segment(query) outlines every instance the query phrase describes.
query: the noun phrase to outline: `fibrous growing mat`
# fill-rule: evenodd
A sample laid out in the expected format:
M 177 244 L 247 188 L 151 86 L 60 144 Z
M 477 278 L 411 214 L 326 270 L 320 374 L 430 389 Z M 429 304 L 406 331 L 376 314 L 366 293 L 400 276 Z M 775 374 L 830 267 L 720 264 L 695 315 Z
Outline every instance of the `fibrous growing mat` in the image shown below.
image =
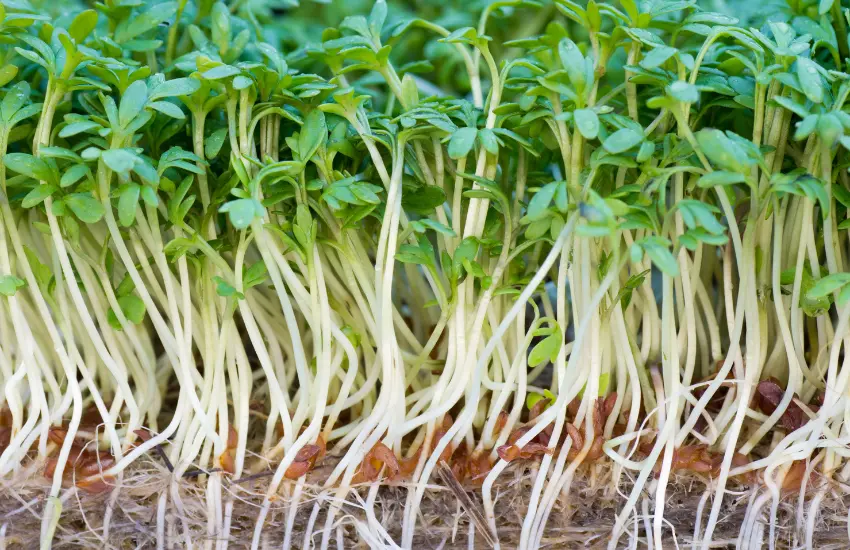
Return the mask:
M 573 548 L 847 548 L 850 475 L 850 238 L 849 1 L 544 0 L 309 3 L 279 0 L 46 2 L 1 0 L 0 30 L 0 548 Z

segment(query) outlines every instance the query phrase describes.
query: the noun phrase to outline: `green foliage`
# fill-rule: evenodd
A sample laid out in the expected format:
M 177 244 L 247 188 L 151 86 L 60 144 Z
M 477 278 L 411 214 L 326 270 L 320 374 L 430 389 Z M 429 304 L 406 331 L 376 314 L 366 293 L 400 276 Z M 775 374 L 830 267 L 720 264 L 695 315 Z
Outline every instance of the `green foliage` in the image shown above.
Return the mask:
M 0 293 L 4 296 L 10 297 L 15 295 L 18 289 L 26 285 L 25 281 L 13 275 L 0 276 Z
M 394 385 L 401 420 L 410 412 L 410 394 L 427 391 L 451 360 L 477 379 L 525 359 L 531 368 L 586 356 L 588 341 L 604 350 L 598 397 L 624 391 L 622 374 L 660 362 L 665 376 L 691 360 L 682 388 L 712 374 L 713 361 L 731 345 L 726 319 L 758 320 L 769 339 L 788 324 L 796 357 L 807 362 L 800 397 L 827 383 L 821 358 L 850 294 L 847 260 L 850 243 L 850 75 L 846 1 L 736 2 L 732 13 L 713 12 L 725 2 L 619 0 L 344 2 L 245 1 L 67 2 L 3 1 L 0 13 L 0 198 L 4 245 L 0 253 L 3 328 L 28 345 L 2 342 L 3 365 L 15 365 L 33 342 L 46 348 L 36 365 L 47 373 L 57 344 L 69 346 L 63 369 L 84 360 L 115 401 L 123 439 L 159 413 L 166 370 L 145 363 L 155 359 L 192 378 L 206 408 L 212 391 L 228 395 L 210 421 L 186 423 L 206 438 L 223 412 L 242 427 L 255 385 L 265 398 L 290 400 L 296 425 L 325 391 L 330 404 L 342 390 L 371 395 Z M 491 358 L 481 354 L 509 311 L 544 319 L 524 336 L 525 322 L 513 323 Z M 46 382 L 49 408 L 73 398 L 66 370 Z M 35 409 L 28 396 L 9 394 L 17 446 L 23 410 Z M 188 463 L 218 447 L 194 437 L 180 455 Z M 650 419 L 652 383 L 630 379 Z M 463 397 L 496 404 L 485 384 L 464 389 Z M 360 405 L 319 418 L 346 419 L 359 431 Z M 527 406 L 564 394 L 554 386 L 530 393 Z M 480 437 L 480 425 L 461 414 L 469 438 Z M 27 373 L 27 392 L 38 387 L 38 369 Z M 399 431 L 393 451 L 415 439 Z M 489 381 L 515 391 L 503 373 Z M 787 374 L 771 354 L 770 373 Z M 275 401 L 268 424 L 287 407 Z M 182 392 L 187 416 L 198 407 Z M 797 290 L 796 304 L 775 298 Z M 770 318 L 785 307 L 787 323 Z M 29 330 L 17 321 L 48 324 Z M 323 436 L 344 432 L 322 425 Z

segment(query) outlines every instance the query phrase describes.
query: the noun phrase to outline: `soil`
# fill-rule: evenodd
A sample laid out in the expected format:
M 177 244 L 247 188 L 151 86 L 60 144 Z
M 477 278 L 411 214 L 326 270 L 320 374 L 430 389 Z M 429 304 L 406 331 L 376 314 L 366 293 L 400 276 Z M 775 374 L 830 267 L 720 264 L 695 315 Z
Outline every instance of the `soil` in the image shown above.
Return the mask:
M 120 490 L 96 496 L 76 489 L 65 490 L 61 520 L 56 530 L 53 549 L 102 548 L 156 548 L 156 510 L 160 495 L 173 494 L 169 487 L 173 478 L 154 455 L 137 462 L 122 478 Z M 577 481 L 552 512 L 542 543 L 542 548 L 572 549 L 606 548 L 617 511 L 630 487 L 620 486 L 620 494 L 612 493 L 604 473 L 597 472 L 588 480 Z M 438 550 L 490 548 L 484 537 L 475 534 L 474 522 L 454 492 L 435 481 L 422 503 L 413 548 Z M 30 468 L 25 482 L 5 481 L 0 502 L 0 548 L 37 548 L 48 481 Z M 206 531 L 205 487 L 198 478 L 179 480 L 180 510 L 169 497 L 165 530 L 166 548 L 186 548 L 183 531 L 188 528 L 195 545 L 212 538 Z M 496 490 L 499 540 L 503 549 L 517 548 L 533 474 L 528 462 L 505 471 Z M 690 548 L 697 507 L 705 489 L 705 480 L 682 475 L 670 481 L 665 510 L 665 548 Z M 257 514 L 268 479 L 264 475 L 240 484 L 225 483 L 225 497 L 234 496 L 234 517 L 228 549 L 249 548 Z M 847 522 L 848 497 L 827 494 L 819 514 L 814 547 L 820 549 L 849 549 Z M 734 548 L 747 505 L 752 499 L 753 489 L 729 490 L 715 534 L 713 548 Z M 381 487 L 375 508 L 377 518 L 393 539 L 399 541 L 407 488 L 402 484 Z M 779 549 L 805 547 L 796 528 L 798 494 L 783 498 L 778 512 L 775 547 Z M 298 512 L 293 548 L 302 548 L 303 534 L 313 508 L 311 497 L 323 475 L 329 474 L 333 459 L 329 457 L 321 467 L 311 473 Z M 337 514 L 338 524 L 344 526 L 344 548 L 370 548 L 358 535 L 356 523 L 366 521 L 354 495 L 350 495 L 343 513 Z M 289 500 L 283 495 L 274 504 L 264 529 L 264 547 L 281 548 Z M 645 521 L 641 516 L 636 534 L 632 524 L 619 543 L 621 548 L 647 548 Z M 314 529 L 314 543 L 320 543 L 325 513 L 320 513 Z M 481 496 L 477 487 L 465 487 L 473 506 L 480 506 Z M 650 496 L 648 511 L 655 509 Z M 360 495 L 365 501 L 367 491 L 361 489 Z

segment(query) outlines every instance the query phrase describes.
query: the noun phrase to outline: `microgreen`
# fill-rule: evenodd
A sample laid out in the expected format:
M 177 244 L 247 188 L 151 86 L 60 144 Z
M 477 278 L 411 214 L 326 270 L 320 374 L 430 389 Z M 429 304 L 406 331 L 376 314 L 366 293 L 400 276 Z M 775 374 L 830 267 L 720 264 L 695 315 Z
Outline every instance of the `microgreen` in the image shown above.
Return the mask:
M 518 547 L 539 548 L 555 503 L 580 475 L 618 502 L 609 548 L 628 535 L 664 548 L 666 492 L 676 469 L 712 475 L 710 505 L 692 538 L 698 547 L 714 544 L 729 485 L 751 470 L 760 471 L 738 541 L 746 547 L 774 537 L 780 494 L 800 487 L 798 460 L 808 460 L 815 491 L 799 495 L 800 531 L 810 545 L 821 505 L 846 487 L 844 398 L 850 386 L 842 359 L 850 325 L 850 130 L 847 5 L 840 0 L 728 3 L 731 13 L 713 12 L 724 2 L 560 0 L 305 3 L 244 1 L 49 3 L 3 0 L 0 11 L 0 477 L 16 482 L 39 469 L 50 479 L 41 533 L 44 548 L 58 532 L 65 485 L 92 492 L 127 491 L 128 472 L 154 470 L 141 457 L 167 457 L 176 481 L 190 470 L 201 471 L 157 495 L 156 531 L 160 546 L 232 539 L 235 503 L 252 499 L 238 479 L 274 468 L 256 512 L 251 548 L 263 546 L 278 492 L 289 494 L 285 545 L 290 544 L 308 476 L 316 498 L 305 539 L 328 549 L 358 516 L 356 533 L 374 545 L 414 547 L 425 493 L 444 469 L 482 487 L 474 534 L 502 535 L 493 494 L 513 459 L 535 460 Z M 376 488 L 388 478 L 410 481 L 398 529 L 385 529 L 375 518 Z M 204 489 L 205 527 L 184 520 L 178 543 L 170 517 L 184 517 L 188 483 Z M 639 502 L 650 520 L 631 530 Z M 329 444 L 335 460 L 319 470 Z M 362 482 L 369 497 L 350 496 Z

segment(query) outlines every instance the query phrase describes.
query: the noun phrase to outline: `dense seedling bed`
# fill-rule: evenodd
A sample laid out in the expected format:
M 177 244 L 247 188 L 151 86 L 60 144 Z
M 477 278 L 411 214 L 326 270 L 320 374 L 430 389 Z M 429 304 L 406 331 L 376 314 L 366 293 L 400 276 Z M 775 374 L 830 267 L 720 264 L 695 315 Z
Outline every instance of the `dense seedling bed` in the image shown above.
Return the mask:
M 848 7 L 846 0 L 752 2 L 529 0 L 310 4 L 230 0 L 36 2 L 1 0 L 0 21 L 0 540 L 33 547 L 284 548 L 570 547 L 847 547 L 846 490 L 850 481 L 850 238 Z

